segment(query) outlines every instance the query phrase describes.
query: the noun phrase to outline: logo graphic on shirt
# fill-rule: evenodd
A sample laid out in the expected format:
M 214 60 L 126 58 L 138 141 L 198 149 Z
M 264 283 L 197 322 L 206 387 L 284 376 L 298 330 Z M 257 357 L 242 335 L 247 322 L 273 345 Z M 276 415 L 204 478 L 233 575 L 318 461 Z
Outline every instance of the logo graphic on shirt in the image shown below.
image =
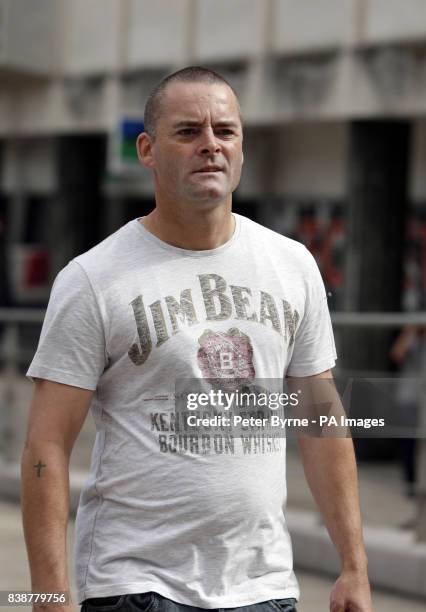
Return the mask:
M 182 289 L 179 296 L 175 295 L 158 296 L 152 303 L 146 305 L 143 294 L 137 295 L 131 302 L 137 335 L 128 352 L 128 356 L 137 367 L 145 363 L 154 347 L 162 346 L 183 329 L 204 322 L 234 320 L 247 321 L 254 325 L 260 325 L 278 334 L 289 347 L 293 346 L 300 319 L 299 312 L 285 299 L 276 297 L 263 290 L 253 290 L 249 287 L 229 284 L 225 278 L 215 273 L 198 274 L 198 286 Z M 199 355 L 205 368 L 221 371 L 224 378 L 227 369 L 238 371 L 243 369 L 243 363 L 249 372 L 252 367 L 250 354 L 252 350 L 249 338 L 234 327 L 223 334 L 214 334 L 208 329 L 200 340 L 201 348 L 205 350 Z M 214 344 L 220 344 L 222 357 L 211 360 Z M 193 292 L 198 292 L 198 299 L 194 299 Z M 235 376 L 229 372 L 229 377 Z
M 214 332 L 208 329 L 200 336 L 198 340 L 200 347 L 197 354 L 198 364 L 205 378 L 236 379 L 251 379 L 255 377 L 255 370 L 253 362 L 253 348 L 249 337 L 237 328 L 231 328 L 224 332 Z

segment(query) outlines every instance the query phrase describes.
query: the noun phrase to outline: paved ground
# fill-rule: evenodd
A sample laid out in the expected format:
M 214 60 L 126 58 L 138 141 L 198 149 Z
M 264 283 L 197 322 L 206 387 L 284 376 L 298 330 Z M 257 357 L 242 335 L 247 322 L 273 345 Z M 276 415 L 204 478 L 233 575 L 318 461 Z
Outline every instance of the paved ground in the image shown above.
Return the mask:
M 358 466 L 361 506 L 364 524 L 374 527 L 397 527 L 406 526 L 411 523 L 415 515 L 415 502 L 404 495 L 400 464 L 391 462 L 364 463 L 360 462 Z M 295 444 L 292 440 L 288 446 L 287 457 L 288 507 L 294 509 L 316 511 L 316 507 L 306 482 L 301 461 Z
M 30 582 L 25 549 L 22 532 L 20 509 L 18 505 L 0 500 L 0 565 L 2 569 L 0 573 L 0 590 L 22 590 L 29 589 Z M 299 612 L 328 612 L 328 599 L 333 580 L 299 571 L 297 573 L 301 585 L 302 599 L 298 607 Z M 425 601 L 408 600 L 395 594 L 376 591 L 374 594 L 375 612 L 423 612 L 425 608 Z M 72 551 L 73 524 L 71 522 L 68 537 L 69 563 L 72 568 L 71 550 Z M 18 612 L 28 612 L 29 607 L 0 607 L 0 609 L 14 610 Z

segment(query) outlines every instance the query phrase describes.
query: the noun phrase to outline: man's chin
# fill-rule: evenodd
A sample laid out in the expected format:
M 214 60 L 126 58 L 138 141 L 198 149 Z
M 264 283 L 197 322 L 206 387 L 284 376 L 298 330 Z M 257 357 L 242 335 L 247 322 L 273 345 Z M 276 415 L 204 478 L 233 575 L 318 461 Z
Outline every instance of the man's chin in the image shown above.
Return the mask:
M 190 197 L 191 201 L 195 204 L 199 203 L 201 205 L 218 205 L 227 199 L 227 194 L 222 190 L 211 188 L 209 189 L 197 190 L 197 192 L 193 192 Z

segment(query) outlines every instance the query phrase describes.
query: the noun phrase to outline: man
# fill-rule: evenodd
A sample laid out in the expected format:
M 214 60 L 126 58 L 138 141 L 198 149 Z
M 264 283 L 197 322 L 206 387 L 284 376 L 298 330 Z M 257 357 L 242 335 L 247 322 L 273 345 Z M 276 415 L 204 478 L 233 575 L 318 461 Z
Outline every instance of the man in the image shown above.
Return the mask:
M 189 67 L 170 76 L 153 91 L 145 108 L 145 130 L 136 143 L 141 163 L 153 172 L 156 206 L 148 216 L 131 221 L 94 248 L 71 261 L 56 277 L 37 352 L 27 374 L 36 381 L 26 446 L 22 460 L 24 525 L 34 590 L 68 590 L 65 550 L 65 537 L 68 514 L 68 465 L 70 453 L 91 403 L 97 429 L 90 474 L 81 495 L 76 524 L 76 574 L 79 600 L 85 610 L 178 610 L 188 605 L 206 609 L 252 606 L 254 612 L 293 611 L 300 592 L 292 568 L 292 552 L 283 512 L 285 497 L 285 443 L 257 442 L 249 449 L 227 433 L 195 435 L 183 426 L 175 409 L 176 384 L 180 379 L 279 378 L 330 378 L 336 355 L 323 283 L 311 254 L 301 245 L 231 212 L 232 194 L 239 182 L 243 162 L 241 114 L 235 93 L 221 76 L 205 68 Z M 331 594 L 331 610 L 372 611 L 361 528 L 353 448 L 350 439 L 299 439 L 307 478 L 342 560 L 342 571 Z M 39 460 L 43 466 L 40 478 L 33 471 Z

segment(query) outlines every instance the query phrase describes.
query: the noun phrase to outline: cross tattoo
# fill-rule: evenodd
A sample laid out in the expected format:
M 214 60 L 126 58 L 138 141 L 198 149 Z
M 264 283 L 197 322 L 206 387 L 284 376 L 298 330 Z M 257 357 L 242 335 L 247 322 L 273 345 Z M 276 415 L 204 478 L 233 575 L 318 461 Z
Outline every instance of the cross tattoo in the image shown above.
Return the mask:
M 40 462 L 32 467 L 37 468 L 37 476 L 40 477 L 41 475 L 41 469 L 44 467 L 46 467 L 46 465 L 41 463 L 41 460 L 38 461 Z

